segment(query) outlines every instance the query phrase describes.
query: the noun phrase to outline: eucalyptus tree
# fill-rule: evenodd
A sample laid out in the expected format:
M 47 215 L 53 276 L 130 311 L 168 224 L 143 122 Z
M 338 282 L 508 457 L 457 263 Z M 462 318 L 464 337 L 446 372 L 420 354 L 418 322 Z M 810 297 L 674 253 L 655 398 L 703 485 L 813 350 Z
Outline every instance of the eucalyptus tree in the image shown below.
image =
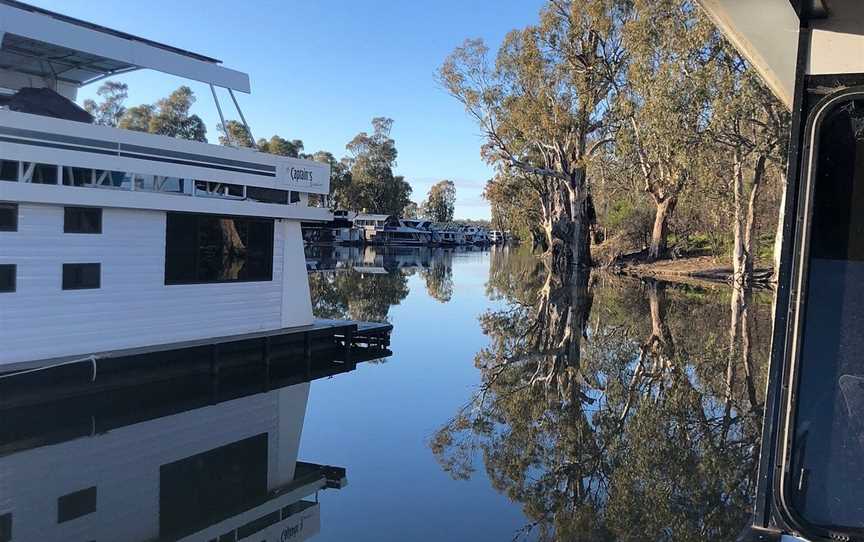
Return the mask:
M 102 100 L 98 103 L 90 98 L 83 102 L 84 109 L 93 116 L 96 124 L 116 127 L 123 116 L 126 112 L 125 102 L 128 97 L 128 85 L 117 81 L 105 81 L 97 90 L 97 94 Z
M 372 118 L 373 133 L 360 132 L 345 146 L 349 153 L 346 163 L 351 175 L 349 185 L 344 188 L 343 198 L 349 208 L 375 213 L 401 215 L 404 208 L 410 203 L 411 187 L 404 177 L 395 175 L 393 171 L 398 153 L 394 141 L 390 136 L 393 124 L 393 119 L 382 117 Z
M 543 224 L 549 252 L 558 268 L 563 265 L 583 267 L 591 264 L 589 232 L 593 213 L 587 167 L 595 151 L 607 141 L 611 98 L 620 78 L 625 55 L 621 40 L 621 29 L 629 11 L 629 0 L 549 0 L 541 12 L 539 23 L 509 33 L 498 51 L 494 67 L 489 62 L 488 49 L 482 40 L 468 40 L 449 55 L 439 70 L 439 79 L 448 92 L 463 104 L 468 114 L 478 122 L 485 138 L 481 155 L 500 169 L 511 167 L 553 180 L 555 189 L 545 194 Z
M 191 109 L 196 101 L 194 93 L 188 86 L 180 86 L 168 96 L 159 100 L 154 104 L 145 104 L 127 109 L 118 122 L 118 126 L 125 129 L 141 131 L 183 139 L 206 142 L 206 126 L 202 119 L 196 114 L 191 114 Z
M 746 285 L 752 280 L 754 267 L 754 234 L 758 201 L 769 175 L 773 172 L 782 179 L 784 168 L 784 144 L 788 138 L 789 113 L 732 45 L 724 42 L 712 78 L 714 86 L 712 105 L 711 133 L 719 151 L 725 153 L 732 169 L 727 184 L 731 192 L 733 214 L 732 219 L 733 246 L 732 251 L 733 277 L 735 282 Z M 782 222 L 776 226 L 782 228 Z
M 428 191 L 427 197 L 422 206 L 426 218 L 437 222 L 441 222 L 445 223 L 453 220 L 455 209 L 456 193 L 455 184 L 449 180 L 443 180 L 434 184 Z
M 708 66 L 719 38 L 712 25 L 691 0 L 635 0 L 631 17 L 624 26 L 624 43 L 629 55 L 626 83 L 617 104 L 625 124 L 616 141 L 616 147 L 622 159 L 638 164 L 644 191 L 654 205 L 654 220 L 648 251 L 649 261 L 666 257 L 670 219 L 679 201 L 679 196 L 692 179 L 700 154 L 709 112 Z

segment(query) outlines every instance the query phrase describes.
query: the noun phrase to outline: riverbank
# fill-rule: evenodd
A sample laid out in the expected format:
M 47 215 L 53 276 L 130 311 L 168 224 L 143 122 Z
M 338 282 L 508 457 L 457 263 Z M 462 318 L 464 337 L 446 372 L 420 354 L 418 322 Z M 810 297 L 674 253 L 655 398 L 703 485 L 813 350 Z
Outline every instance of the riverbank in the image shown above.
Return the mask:
M 655 278 L 668 281 L 691 282 L 730 283 L 733 271 L 728 259 L 711 256 L 693 256 L 688 257 L 647 262 L 639 260 L 621 261 L 614 263 L 609 267 L 611 271 L 624 275 Z M 767 286 L 770 284 L 771 271 L 770 267 L 758 265 L 754 273 L 756 284 L 763 284 Z

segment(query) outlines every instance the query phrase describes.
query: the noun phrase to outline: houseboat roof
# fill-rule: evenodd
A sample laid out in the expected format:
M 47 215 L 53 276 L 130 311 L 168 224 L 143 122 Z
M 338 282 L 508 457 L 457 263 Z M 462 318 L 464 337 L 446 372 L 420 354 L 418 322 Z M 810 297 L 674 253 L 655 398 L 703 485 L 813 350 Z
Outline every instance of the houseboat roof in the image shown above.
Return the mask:
M 799 32 L 802 23 L 808 25 L 809 55 L 800 66 L 809 75 L 859 73 L 862 56 L 858 51 L 864 50 L 864 4 L 857 0 L 724 0 L 697 0 L 708 15 L 730 41 L 753 66 L 776 96 L 790 109 L 792 108 L 798 57 Z
M 376 220 L 385 221 L 393 215 L 381 214 L 375 214 L 359 213 L 354 216 L 353 220 Z
M 70 95 L 79 87 L 113 75 L 139 69 L 150 69 L 177 76 L 243 92 L 250 92 L 249 75 L 222 66 L 220 60 L 77 19 L 13 0 L 0 0 L 0 86 L 14 90 L 27 86 L 34 86 L 33 78 L 40 79 L 44 82 L 54 81 L 63 95 Z

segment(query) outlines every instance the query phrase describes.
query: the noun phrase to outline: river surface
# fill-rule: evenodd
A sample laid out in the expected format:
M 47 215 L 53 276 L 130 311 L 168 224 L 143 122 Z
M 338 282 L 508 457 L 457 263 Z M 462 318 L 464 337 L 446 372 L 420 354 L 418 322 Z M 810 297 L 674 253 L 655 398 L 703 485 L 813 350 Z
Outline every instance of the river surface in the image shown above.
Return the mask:
M 233 369 L 214 369 L 211 349 L 182 354 L 211 367 L 201 375 L 135 381 L 135 386 L 81 397 L 60 395 L 48 401 L 41 387 L 0 390 L 0 542 L 193 540 L 202 542 L 389 541 L 731 541 L 748 524 L 755 486 L 770 328 L 770 294 L 735 292 L 722 285 L 680 285 L 587 272 L 564 277 L 550 274 L 537 257 L 516 247 L 486 250 L 315 248 L 306 251 L 313 308 L 319 318 L 390 322 L 393 326 L 390 357 L 366 361 L 344 356 L 344 347 L 262 365 L 259 346 L 232 350 L 231 355 L 251 362 Z M 72 369 L 90 385 L 90 366 Z M 267 342 L 267 359 L 278 359 L 277 348 Z
M 548 274 L 537 258 L 523 250 L 497 248 L 472 252 L 417 249 L 378 251 L 371 249 L 311 250 L 308 255 L 314 308 L 318 316 L 392 321 L 392 356 L 383 363 L 365 365 L 352 374 L 312 383 L 300 456 L 347 467 L 351 485 L 340 492 L 322 492 L 322 540 L 732 540 L 747 523 L 754 492 L 770 331 L 770 294 L 737 294 L 722 285 L 678 285 L 595 274 L 562 280 Z

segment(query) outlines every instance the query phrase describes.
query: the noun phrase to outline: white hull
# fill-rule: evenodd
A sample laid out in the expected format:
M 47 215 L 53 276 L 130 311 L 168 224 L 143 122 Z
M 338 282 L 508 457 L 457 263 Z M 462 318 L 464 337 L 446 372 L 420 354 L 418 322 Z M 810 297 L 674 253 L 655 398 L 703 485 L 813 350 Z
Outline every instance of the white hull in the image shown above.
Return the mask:
M 279 220 L 275 222 L 273 280 L 264 282 L 165 285 L 166 212 L 107 208 L 103 210 L 103 234 L 63 234 L 64 207 L 56 205 L 20 204 L 18 232 L 0 232 L 0 263 L 17 264 L 17 285 L 15 293 L 0 293 L 0 368 L 5 364 L 163 344 L 312 324 L 313 319 L 299 221 Z M 101 288 L 89 290 L 61 290 L 62 264 L 73 262 L 100 262 L 102 267 Z

